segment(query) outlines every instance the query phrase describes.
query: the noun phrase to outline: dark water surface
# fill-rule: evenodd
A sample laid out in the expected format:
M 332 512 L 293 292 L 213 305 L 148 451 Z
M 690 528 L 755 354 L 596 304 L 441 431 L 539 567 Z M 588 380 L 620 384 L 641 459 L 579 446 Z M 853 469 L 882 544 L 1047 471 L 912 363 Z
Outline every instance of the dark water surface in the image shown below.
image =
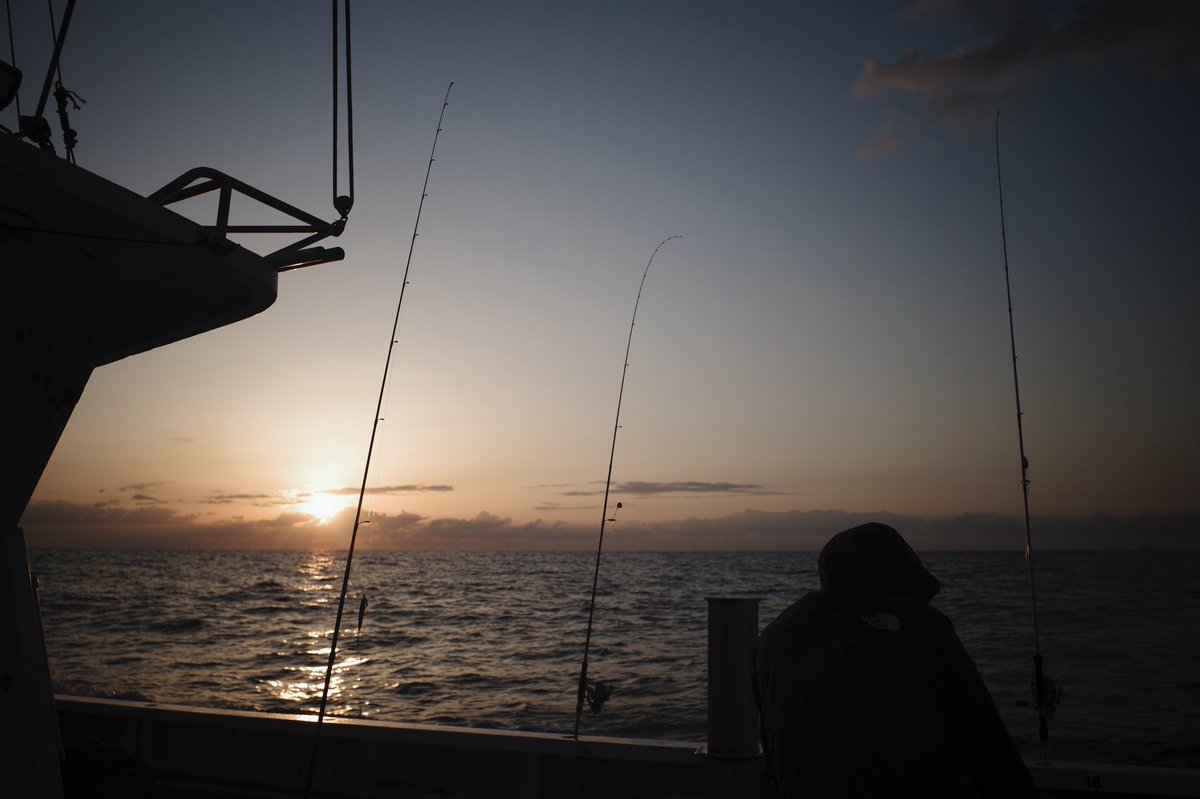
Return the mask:
M 29 559 L 41 583 L 42 617 L 57 691 L 269 712 L 317 712 L 341 581 L 344 553 L 209 551 L 34 550 Z M 397 721 L 560 732 L 571 730 L 594 555 L 583 553 L 363 553 L 357 553 L 330 706 L 333 714 Z M 1063 684 L 1063 702 L 1052 723 L 1050 754 L 1053 759 L 1200 767 L 1200 552 L 1044 552 L 1036 560 L 1041 638 L 1047 673 Z M 616 687 L 601 716 L 584 718 L 584 733 L 700 742 L 705 738 L 706 596 L 761 596 L 760 624 L 764 625 L 817 582 L 815 553 L 611 553 L 603 560 L 589 674 Z M 935 552 L 921 555 L 944 588 L 933 604 L 949 615 L 987 683 L 1020 749 L 1038 756 L 1035 713 L 1016 704 L 1030 698 L 1033 637 L 1025 562 L 1019 553 Z M 361 639 L 355 649 L 358 597 L 364 591 L 370 599 Z

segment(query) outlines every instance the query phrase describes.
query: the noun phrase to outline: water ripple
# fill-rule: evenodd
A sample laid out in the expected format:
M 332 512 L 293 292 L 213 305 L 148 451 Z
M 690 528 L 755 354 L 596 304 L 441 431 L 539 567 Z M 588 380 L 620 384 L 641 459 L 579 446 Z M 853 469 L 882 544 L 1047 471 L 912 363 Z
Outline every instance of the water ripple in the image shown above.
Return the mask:
M 69 693 L 272 712 L 315 712 L 324 679 L 344 555 L 334 553 L 44 550 L 29 553 L 41 587 L 44 623 L 56 689 Z M 588 614 L 593 560 L 588 553 L 513 554 L 369 553 L 358 554 L 330 698 L 330 713 L 378 719 L 565 733 L 571 730 L 580 657 Z M 1193 673 L 1200 646 L 1190 621 L 1200 616 L 1200 553 L 1045 553 L 1040 556 L 1038 578 L 1042 647 L 1049 674 L 1065 683 L 1064 702 L 1052 724 L 1053 758 L 1200 767 L 1200 686 Z M 600 717 L 584 716 L 585 733 L 698 741 L 705 735 L 707 596 L 760 596 L 763 624 L 806 591 L 816 589 L 815 553 L 617 553 L 604 555 L 588 674 L 616 689 Z M 934 604 L 950 616 L 1022 751 L 1036 753 L 1036 717 L 1016 702 L 1030 698 L 1032 643 L 1024 562 L 1019 553 L 939 553 L 922 556 L 945 587 Z M 360 633 L 357 629 L 357 604 L 364 592 L 370 604 Z

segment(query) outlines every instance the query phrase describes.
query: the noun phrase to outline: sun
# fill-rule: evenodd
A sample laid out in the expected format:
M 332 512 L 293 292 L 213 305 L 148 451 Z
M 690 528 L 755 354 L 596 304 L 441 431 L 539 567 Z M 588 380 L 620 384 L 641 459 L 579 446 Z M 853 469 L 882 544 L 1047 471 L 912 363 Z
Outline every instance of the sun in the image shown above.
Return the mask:
M 315 493 L 310 495 L 303 505 L 303 512 L 311 516 L 320 524 L 327 524 L 346 506 L 344 501 L 333 495 L 322 493 Z

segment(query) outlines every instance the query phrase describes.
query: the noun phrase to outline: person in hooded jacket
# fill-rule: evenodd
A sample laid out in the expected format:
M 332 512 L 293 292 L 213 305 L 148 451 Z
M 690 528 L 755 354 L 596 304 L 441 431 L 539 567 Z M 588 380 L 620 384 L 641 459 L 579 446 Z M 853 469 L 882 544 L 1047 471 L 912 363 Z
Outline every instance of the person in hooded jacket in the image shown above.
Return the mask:
M 755 696 L 759 706 L 762 744 L 770 776 L 781 795 L 789 798 L 886 797 L 1002 797 L 1009 799 L 1034 796 L 1031 778 L 1003 723 L 988 691 L 947 617 L 927 604 L 941 587 L 896 529 L 872 522 L 836 534 L 820 552 L 818 567 L 821 587 L 790 606 L 760 634 L 755 650 Z

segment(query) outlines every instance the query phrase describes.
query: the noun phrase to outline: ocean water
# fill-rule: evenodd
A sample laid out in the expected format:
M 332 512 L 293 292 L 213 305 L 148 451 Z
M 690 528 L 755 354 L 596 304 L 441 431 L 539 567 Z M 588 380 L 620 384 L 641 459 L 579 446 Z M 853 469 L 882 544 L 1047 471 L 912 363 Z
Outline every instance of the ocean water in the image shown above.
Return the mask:
M 53 679 L 59 692 L 267 712 L 317 712 L 335 616 L 345 553 L 214 551 L 34 550 L 29 559 L 40 584 L 40 599 Z M 568 733 L 572 727 L 576 685 L 585 632 L 594 553 L 401 553 L 357 552 L 329 708 L 331 714 L 385 720 Z M 1051 759 L 1200 768 L 1200 552 L 1039 552 L 1036 562 L 1041 643 L 1047 674 L 1062 684 L 1062 703 L 1051 723 Z M 615 694 L 598 717 L 585 711 L 584 734 L 695 741 L 705 739 L 706 601 L 709 596 L 760 597 L 760 627 L 818 583 L 815 552 L 769 553 L 610 553 L 603 558 L 588 675 L 614 685 Z M 950 617 L 987 683 L 1018 747 L 1029 756 L 1040 756 L 1035 712 L 1017 703 L 1031 698 L 1033 638 L 1026 567 L 1020 553 L 934 552 L 921 555 L 944 587 L 933 603 Z M 361 634 L 356 633 L 359 597 L 365 593 L 369 603 Z

